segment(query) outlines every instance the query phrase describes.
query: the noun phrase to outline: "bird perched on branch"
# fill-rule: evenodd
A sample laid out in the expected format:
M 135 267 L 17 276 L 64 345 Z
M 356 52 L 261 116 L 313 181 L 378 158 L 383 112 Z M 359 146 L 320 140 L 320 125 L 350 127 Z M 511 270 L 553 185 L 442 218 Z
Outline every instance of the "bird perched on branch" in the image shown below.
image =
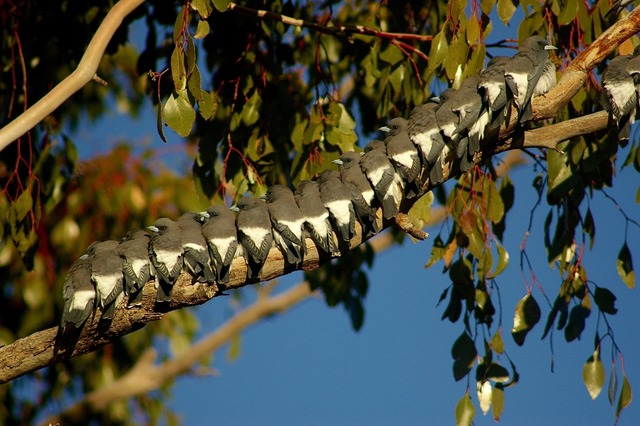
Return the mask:
M 635 71 L 637 61 L 631 62 L 634 55 L 620 55 L 610 60 L 607 67 L 603 73 L 601 80 L 604 91 L 604 96 L 602 100 L 605 109 L 609 111 L 611 119 L 616 125 L 618 129 L 618 137 L 620 141 L 629 139 L 630 133 L 630 126 L 635 120 L 637 114 L 638 104 L 638 95 L 634 78 L 634 72 L 640 72 L 640 68 Z
M 204 212 L 198 213 L 198 219 L 202 224 L 201 232 L 208 245 L 212 266 L 216 274 L 216 281 L 218 284 L 225 285 L 229 283 L 230 272 L 233 259 L 239 254 L 236 225 L 236 218 L 233 212 L 224 206 L 220 205 L 212 205 Z
M 91 279 L 91 261 L 90 257 L 93 252 L 93 247 L 90 246 L 90 249 L 73 263 L 69 269 L 63 287 L 64 306 L 62 311 L 61 326 L 64 330 L 70 323 L 77 329 L 83 325 L 95 310 L 96 289 Z
M 152 233 L 149 248 L 151 262 L 156 272 L 156 284 L 157 290 L 156 301 L 162 303 L 166 303 L 171 301 L 171 294 L 175 283 L 183 268 L 183 247 L 180 229 L 176 222 L 168 218 L 160 218 L 155 221 L 153 225 L 144 228 Z
M 135 229 L 128 232 L 118 245 L 116 251 L 121 258 L 123 263 L 124 285 L 124 293 L 128 297 L 127 306 L 137 306 L 141 305 L 142 299 L 142 290 L 144 286 L 154 275 L 154 269 L 149 259 L 149 253 L 150 235 L 142 229 Z
M 387 126 L 383 126 L 378 130 L 388 133 L 384 141 L 386 147 L 387 155 L 404 184 L 404 188 L 407 198 L 413 198 L 419 195 L 421 191 L 419 180 L 421 163 L 417 149 L 411 141 L 407 132 L 408 124 L 407 120 L 402 117 L 397 117 L 390 120 Z
M 123 298 L 124 292 L 123 262 L 119 254 L 115 251 L 120 242 L 112 240 L 99 242 L 94 246 L 91 258 L 91 279 L 95 285 L 98 304 L 102 310 L 102 319 L 109 320 L 113 318 L 115 312 L 115 308 Z
M 331 223 L 329 217 L 329 212 L 325 207 L 320 197 L 319 182 L 306 179 L 299 182 L 294 193 L 295 199 L 304 218 L 304 225 L 311 238 L 320 249 L 331 256 L 338 254 L 336 250 Z
M 362 171 L 359 164 L 362 155 L 353 151 L 347 151 L 341 155 L 338 159 L 332 162 L 338 165 L 342 182 L 347 186 L 351 193 L 351 200 L 353 204 L 356 215 L 363 227 L 363 234 L 368 238 L 380 232 L 380 227 L 377 222 L 376 208 L 373 207 L 376 201 L 375 193 L 371 185 Z
M 428 175 L 431 184 L 436 184 L 442 182 L 443 178 L 442 164 L 437 161 L 445 145 L 442 135 L 438 126 L 435 114 L 439 104 L 435 102 L 428 102 L 413 109 L 408 120 L 408 133 L 411 140 L 418 149 L 420 153 L 425 176 L 420 181 L 425 182 Z
M 401 189 L 402 182 L 400 178 L 396 173 L 394 167 L 387 156 L 386 149 L 384 142 L 377 140 L 373 140 L 365 147 L 363 155 L 359 162 L 361 169 L 369 181 L 382 208 L 383 218 L 390 219 L 394 217 L 398 214 L 398 207 L 402 197 Z
M 495 56 L 488 62 L 487 66 L 480 74 L 480 79 L 478 83 L 478 88 L 483 100 L 487 105 L 491 115 L 490 128 L 499 128 L 504 122 L 506 110 L 505 109 L 508 105 L 508 97 L 504 74 L 504 67 L 510 58 L 505 56 Z
M 556 47 L 550 44 L 543 38 L 539 36 L 531 36 L 524 41 L 519 48 L 519 50 L 504 66 L 504 72 L 506 85 L 511 95 L 512 102 L 518 113 L 518 120 L 520 123 L 530 120 L 532 117 L 531 101 L 539 81 L 543 75 L 551 71 L 548 52 L 550 50 L 556 49 Z M 555 77 L 555 67 L 553 67 L 553 73 Z M 540 86 L 539 91 L 544 89 Z
M 304 217 L 297 204 L 293 192 L 287 187 L 279 183 L 268 188 L 264 198 L 267 203 L 267 207 L 270 218 L 274 240 L 285 256 L 288 264 L 296 264 L 302 262 L 304 253 L 306 248 L 303 235 Z
M 244 250 L 245 259 L 247 266 L 247 277 L 250 279 L 259 279 L 261 270 L 273 244 L 273 237 L 269 212 L 266 203 L 261 199 L 244 195 L 232 209 L 237 212 L 236 224 L 238 235 L 238 240 Z
M 198 213 L 192 212 L 188 212 L 183 214 L 178 218 L 177 222 L 180 232 L 182 243 L 184 267 L 200 282 L 211 282 L 215 281 L 215 274 L 212 268 L 209 253 L 208 245 L 202 233 L 201 223 L 198 219 L 199 217 Z
M 354 207 L 351 201 L 351 194 L 349 190 L 342 182 L 338 171 L 329 169 L 321 172 L 318 176 L 317 180 L 319 184 L 320 197 L 325 207 L 329 212 L 330 219 L 337 230 L 337 234 L 342 241 L 347 243 L 352 239 L 355 234 L 355 228 L 356 216 Z

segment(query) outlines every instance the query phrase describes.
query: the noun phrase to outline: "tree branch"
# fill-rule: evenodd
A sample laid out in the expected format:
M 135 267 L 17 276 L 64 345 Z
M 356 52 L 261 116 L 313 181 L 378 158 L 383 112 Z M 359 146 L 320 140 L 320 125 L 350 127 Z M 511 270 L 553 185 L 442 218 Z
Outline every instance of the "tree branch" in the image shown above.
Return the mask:
M 0 130 L 0 151 L 29 131 L 54 111 L 64 102 L 88 83 L 96 78 L 96 72 L 108 44 L 126 16 L 127 16 L 146 0 L 120 0 L 109 12 L 93 37 L 77 67 L 72 73 L 58 84 L 45 96 Z M 98 81 L 104 81 L 98 78 Z

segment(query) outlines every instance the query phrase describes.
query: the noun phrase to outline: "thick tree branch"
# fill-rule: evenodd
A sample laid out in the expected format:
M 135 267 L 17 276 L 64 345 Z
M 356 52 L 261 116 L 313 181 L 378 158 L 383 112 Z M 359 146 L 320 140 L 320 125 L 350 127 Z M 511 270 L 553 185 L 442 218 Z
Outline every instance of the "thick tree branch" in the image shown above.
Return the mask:
M 120 0 L 109 12 L 93 37 L 77 67 L 72 73 L 57 85 L 45 96 L 0 130 L 0 151 L 29 131 L 55 110 L 65 101 L 96 77 L 96 72 L 108 44 L 126 16 L 127 16 L 146 0 Z

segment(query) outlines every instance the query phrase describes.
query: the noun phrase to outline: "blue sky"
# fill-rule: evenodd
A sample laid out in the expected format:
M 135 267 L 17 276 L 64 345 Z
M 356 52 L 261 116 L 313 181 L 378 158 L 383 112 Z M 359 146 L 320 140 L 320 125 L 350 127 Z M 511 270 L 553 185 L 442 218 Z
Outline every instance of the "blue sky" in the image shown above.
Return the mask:
M 212 424 L 239 425 L 331 425 L 453 424 L 455 406 L 466 390 L 467 380 L 453 381 L 450 347 L 462 330 L 462 324 L 439 320 L 445 306 L 436 307 L 441 291 L 450 284 L 440 262 L 430 269 L 423 268 L 429 257 L 433 238 L 414 244 L 410 240 L 379 255 L 369 275 L 370 289 L 365 302 L 366 320 L 360 333 L 352 331 L 347 313 L 341 308 L 329 309 L 320 298 L 307 301 L 284 314 L 261 322 L 243 333 L 241 355 L 235 362 L 228 362 L 225 350 L 218 352 L 212 365 L 220 373 L 214 377 L 185 377 L 179 378 L 167 403 L 182 415 L 184 425 Z M 542 309 L 542 320 L 528 336 L 524 347 L 517 347 L 509 335 L 515 304 L 527 292 L 519 268 L 519 249 L 536 197 L 531 184 L 534 174 L 531 164 L 511 172 L 516 188 L 515 204 L 507 219 L 506 246 L 512 258 L 508 269 L 497 279 L 502 298 L 505 345 L 520 374 L 520 383 L 506 391 L 502 425 L 564 424 L 599 425 L 613 423 L 613 412 L 605 391 L 593 402 L 582 382 L 582 366 L 592 352 L 596 318 L 594 310 L 580 341 L 566 343 L 562 332 L 553 334 L 553 355 L 548 338 L 540 340 L 549 307 L 537 287 L 533 292 Z M 633 389 L 640 389 L 640 340 L 637 335 L 640 300 L 636 290 L 627 289 L 616 273 L 615 260 L 624 238 L 624 220 L 612 202 L 597 193 L 591 203 L 597 227 L 594 251 L 584 254 L 589 279 L 617 294 L 619 313 L 609 318 L 625 358 L 625 368 Z M 155 113 L 147 108 L 138 122 L 116 112 L 95 127 L 84 122 L 74 136 L 84 158 L 123 139 L 134 141 L 134 145 L 161 149 L 165 147 L 155 132 Z M 544 204 L 537 213 L 527 247 L 539 282 L 553 300 L 560 282 L 559 273 L 549 267 L 544 250 L 542 225 L 548 209 Z M 632 218 L 640 219 L 640 208 L 634 201 L 640 180 L 635 170 L 622 170 L 609 191 Z M 196 309 L 202 323 L 201 336 L 220 326 L 230 313 L 223 297 Z M 638 424 L 640 407 L 636 401 L 622 413 L 619 425 Z M 640 260 L 639 228 L 629 226 L 628 242 L 638 265 Z M 601 352 L 608 379 L 610 372 L 610 341 L 606 341 Z M 301 273 L 284 277 L 279 286 L 281 290 L 301 281 Z M 490 413 L 484 417 L 477 407 L 475 420 L 478 425 L 494 423 Z M 171 166 L 188 170 L 192 160 L 184 156 Z M 168 129 L 169 145 L 180 144 L 180 139 Z M 175 162 L 176 155 L 158 155 L 159 160 Z M 471 381 L 472 398 L 477 405 L 475 382 Z M 251 298 L 255 290 L 247 288 L 244 297 Z M 549 371 L 553 356 L 556 372 Z M 439 228 L 427 230 L 435 237 Z M 499 361 L 508 366 L 506 357 Z

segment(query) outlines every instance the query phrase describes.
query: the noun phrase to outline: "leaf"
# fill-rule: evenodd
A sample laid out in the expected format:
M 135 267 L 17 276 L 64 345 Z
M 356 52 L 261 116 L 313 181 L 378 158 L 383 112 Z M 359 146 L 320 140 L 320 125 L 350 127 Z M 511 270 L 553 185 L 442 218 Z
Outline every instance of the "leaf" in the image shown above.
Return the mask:
M 496 270 L 492 273 L 491 277 L 495 277 L 504 271 L 508 265 L 509 259 L 509 254 L 505 248 L 501 244 L 497 244 L 498 259 L 498 263 L 496 267 Z
M 496 422 L 499 421 L 500 417 L 502 414 L 504 407 L 504 391 L 501 386 L 496 386 L 492 392 L 492 401 L 491 399 L 492 413 L 493 417 Z
M 190 3 L 191 8 L 198 12 L 199 16 L 203 19 L 199 22 L 207 22 L 202 20 L 206 19 L 212 12 L 212 4 L 211 0 L 192 0 Z M 196 38 L 200 38 L 197 35 Z M 200 26 L 200 23 L 197 25 Z
M 466 376 L 474 365 L 477 354 L 477 351 L 474 343 L 470 336 L 465 332 L 463 332 L 454 343 L 451 350 L 451 354 L 454 360 L 453 369 L 454 379 L 458 381 Z
M 478 399 L 481 411 L 486 415 L 489 410 L 491 405 L 492 395 L 492 387 L 489 381 L 477 381 L 477 391 Z
M 448 45 L 445 33 L 442 31 L 437 34 L 433 37 L 429 55 L 429 59 L 428 68 L 429 72 L 433 72 L 437 67 L 441 65 L 443 61 L 446 56 L 448 49 Z
M 392 44 L 388 44 L 388 46 L 378 54 L 379 59 L 393 66 L 398 63 L 403 59 L 403 55 L 399 48 Z
M 227 360 L 231 362 L 236 361 L 240 357 L 241 353 L 241 347 L 242 339 L 240 334 L 236 332 L 231 338 L 228 350 L 227 356 Z
M 230 2 L 230 0 L 213 0 L 213 3 L 215 7 L 218 11 L 222 12 L 226 11 Z
M 621 393 L 618 402 L 616 410 L 616 420 L 619 418 L 621 411 L 625 408 L 631 403 L 632 399 L 632 392 L 630 384 L 626 375 L 623 375 L 623 383 Z
M 429 260 L 424 267 L 427 268 L 431 267 L 435 263 L 441 259 L 444 255 L 445 251 L 444 244 L 442 239 L 439 234 L 434 240 L 432 247 L 430 256 Z
M 622 247 L 618 255 L 617 262 L 617 269 L 618 273 L 625 284 L 631 289 L 635 287 L 635 273 L 633 269 L 632 256 L 630 251 L 626 242 L 625 242 Z
M 582 377 L 583 375 L 583 381 L 593 401 L 600 393 L 604 385 L 605 375 L 604 367 L 599 355 L 599 349 L 596 349 L 583 366 Z
M 511 331 L 514 341 L 520 346 L 522 346 L 525 340 L 527 334 L 535 325 L 539 321 L 541 313 L 540 308 L 538 304 L 532 295 L 528 292 L 517 304 L 515 311 L 513 327 Z
M 156 119 L 157 130 L 158 134 L 163 142 L 166 143 L 168 142 L 164 133 L 164 128 L 162 115 L 163 107 L 161 103 L 159 103 L 157 107 L 157 112 L 156 116 L 157 120 Z
M 187 137 L 190 133 L 194 123 L 196 114 L 191 104 L 187 100 L 182 97 L 172 94 L 167 100 L 164 106 L 162 114 L 164 119 L 168 126 L 178 133 L 181 137 Z
M 512 0 L 498 0 L 497 9 L 498 15 L 502 22 L 504 26 L 508 25 L 511 18 L 516 10 L 516 6 Z
M 475 408 L 471 400 L 469 393 L 465 393 L 465 395 L 461 398 L 457 404 L 455 409 L 456 425 L 459 426 L 470 426 L 473 422 L 475 415 Z
M 210 26 L 207 20 L 199 20 L 194 36 L 197 39 L 202 39 L 206 37 L 210 32 Z
M 21 222 L 31 210 L 33 207 L 33 199 L 30 188 L 26 188 L 18 197 L 14 203 L 13 202 L 12 208 L 15 212 L 15 218 L 16 222 Z
M 615 306 L 616 296 L 609 290 L 605 288 L 600 287 L 596 287 L 594 296 L 594 300 L 598 306 L 601 311 L 612 315 L 617 313 L 617 309 Z
M 581 334 L 585 327 L 586 319 L 590 314 L 590 310 L 582 305 L 575 305 L 571 310 L 569 314 L 569 319 L 564 331 L 566 342 L 570 342 L 580 337 Z
M 608 387 L 608 397 L 609 401 L 612 406 L 614 405 L 615 396 L 617 392 L 618 384 L 618 379 L 617 372 L 615 368 L 615 363 L 612 369 Z
M 502 354 L 504 351 L 504 342 L 503 342 L 501 330 L 498 330 L 494 335 L 491 340 L 491 348 L 498 354 Z
M 184 58 L 181 46 L 176 45 L 173 51 L 172 51 L 170 63 L 171 63 L 171 73 L 174 85 L 174 92 L 180 92 L 186 88 L 187 80 Z

